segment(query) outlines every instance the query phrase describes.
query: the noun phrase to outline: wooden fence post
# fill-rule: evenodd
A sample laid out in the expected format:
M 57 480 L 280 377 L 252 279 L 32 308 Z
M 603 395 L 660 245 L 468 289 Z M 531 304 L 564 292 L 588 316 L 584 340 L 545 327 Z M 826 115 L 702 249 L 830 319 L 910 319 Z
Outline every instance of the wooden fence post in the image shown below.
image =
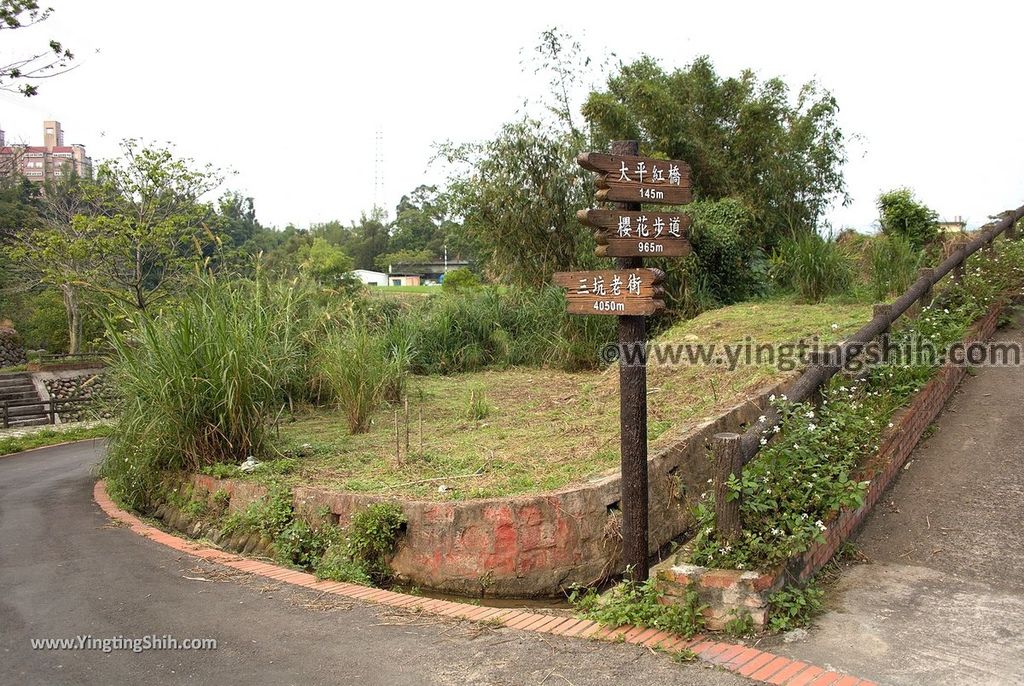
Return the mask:
M 2 404 L 2 425 L 4 429 L 9 428 L 9 414 L 8 401 L 4 400 Z
M 736 433 L 719 433 L 713 437 L 713 452 L 715 460 L 715 470 L 714 485 L 716 520 L 716 534 L 718 539 L 724 541 L 734 541 L 739 538 L 741 530 L 740 511 L 741 501 L 739 497 L 729 500 L 730 491 L 728 485 L 731 475 L 735 474 L 737 478 L 741 477 L 743 468 L 740 450 L 740 435 Z
M 1015 240 L 1017 237 L 1016 223 L 1011 223 L 1005 232 L 1005 237 L 1010 240 Z
M 922 295 L 919 301 L 920 308 L 923 310 L 931 305 L 933 298 L 934 269 L 929 267 L 925 267 L 918 270 L 918 274 L 919 280 L 925 278 L 929 280 L 929 286 Z
M 892 319 L 892 308 L 891 304 L 879 303 L 874 305 L 873 310 L 873 318 L 884 318 L 886 322 L 886 325 L 883 330 L 883 333 L 888 333 L 891 327 Z
M 954 284 L 961 284 L 965 275 L 966 265 L 966 251 L 964 246 L 959 246 L 957 252 L 961 258 L 952 271 L 952 280 Z
M 55 425 L 56 415 L 55 404 L 53 398 L 51 397 L 48 402 L 49 425 Z

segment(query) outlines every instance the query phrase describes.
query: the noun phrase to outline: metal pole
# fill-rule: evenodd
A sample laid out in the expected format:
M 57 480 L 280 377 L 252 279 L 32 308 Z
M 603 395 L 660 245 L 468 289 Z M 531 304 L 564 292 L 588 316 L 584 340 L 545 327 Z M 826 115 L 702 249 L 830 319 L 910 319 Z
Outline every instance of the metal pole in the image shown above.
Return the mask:
M 620 385 L 620 429 L 622 529 L 623 535 L 623 559 L 629 578 L 637 582 L 645 581 L 649 574 L 647 430 L 646 377 L 646 361 L 638 357 L 644 353 L 638 351 L 646 344 L 646 318 L 642 316 L 618 316 L 618 339 L 620 347 L 619 381 Z M 611 145 L 612 155 L 639 155 L 638 141 L 614 141 Z M 628 257 L 615 260 L 619 269 L 630 269 L 642 267 L 642 257 Z M 640 203 L 616 203 L 619 209 L 630 211 L 641 211 Z

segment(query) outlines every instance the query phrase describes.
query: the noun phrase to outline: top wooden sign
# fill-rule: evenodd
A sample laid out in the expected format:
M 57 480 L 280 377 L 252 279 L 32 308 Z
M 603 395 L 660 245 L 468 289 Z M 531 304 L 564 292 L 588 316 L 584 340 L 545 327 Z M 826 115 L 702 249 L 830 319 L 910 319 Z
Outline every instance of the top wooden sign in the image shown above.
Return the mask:
M 603 153 L 590 152 L 580 154 L 576 160 L 584 168 L 601 174 L 596 183 L 599 189 L 596 195 L 597 201 L 670 204 L 685 204 L 692 201 L 691 168 L 684 162 L 676 160 L 662 160 L 644 157 L 615 155 Z

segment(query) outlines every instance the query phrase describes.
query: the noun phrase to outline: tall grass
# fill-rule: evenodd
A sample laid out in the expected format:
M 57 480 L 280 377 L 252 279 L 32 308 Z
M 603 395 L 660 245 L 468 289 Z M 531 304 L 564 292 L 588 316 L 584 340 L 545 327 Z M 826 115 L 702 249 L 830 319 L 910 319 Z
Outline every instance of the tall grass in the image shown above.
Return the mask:
M 323 395 L 329 401 L 337 404 L 345 413 L 350 433 L 363 433 L 369 429 L 372 415 L 385 401 L 397 403 L 405 394 L 412 352 L 411 337 L 398 327 L 382 332 L 374 329 L 369 321 L 362 317 L 355 317 L 342 328 L 328 332 L 318 346 L 314 361 L 315 379 Z
M 406 326 L 415 333 L 413 365 L 418 372 L 447 374 L 472 371 L 492 366 L 502 367 L 522 365 L 558 367 L 573 370 L 597 367 L 599 363 L 597 349 L 614 335 L 614 321 L 604 317 L 580 317 L 566 314 L 562 292 L 558 289 L 548 287 L 540 289 L 490 288 L 446 294 L 433 300 L 430 306 L 410 314 Z
M 817 304 L 829 296 L 847 293 L 852 286 L 855 272 L 851 258 L 835 241 L 826 239 L 815 233 L 804 233 L 784 243 L 772 258 L 771 274 L 780 285 L 793 289 L 805 301 Z
M 285 391 L 302 372 L 300 294 L 287 285 L 248 281 L 223 282 L 207 277 L 198 279 L 175 308 L 154 318 L 141 313 L 130 316 L 130 326 L 110 322 L 108 335 L 115 352 L 111 376 L 118 398 L 117 417 L 108 454 L 101 466 L 101 474 L 108 479 L 113 494 L 135 508 L 145 505 L 162 469 L 193 469 L 218 461 L 236 461 L 265 452 L 269 425 L 286 404 Z
M 870 265 L 871 283 L 874 299 L 883 300 L 889 296 L 901 294 L 913 283 L 916 277 L 916 271 L 920 263 L 920 255 L 914 249 L 910 241 L 900 235 L 878 236 L 871 242 L 866 252 Z

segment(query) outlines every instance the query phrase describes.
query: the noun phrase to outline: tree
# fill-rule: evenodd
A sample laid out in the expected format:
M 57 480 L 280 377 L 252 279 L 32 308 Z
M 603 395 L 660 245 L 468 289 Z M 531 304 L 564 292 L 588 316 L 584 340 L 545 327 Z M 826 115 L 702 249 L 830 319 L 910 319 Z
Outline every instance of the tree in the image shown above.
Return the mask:
M 458 232 L 464 244 L 472 247 L 486 272 L 499 281 L 535 286 L 546 282 L 554 271 L 587 266 L 593 263 L 594 242 L 589 233 L 580 226 L 575 214 L 578 209 L 589 205 L 593 182 L 574 161 L 582 147 L 582 141 L 570 131 L 560 130 L 533 120 L 526 119 L 505 125 L 494 139 L 483 144 L 443 145 L 440 153 L 454 167 L 449 179 L 447 200 L 454 213 L 463 219 Z
M 882 230 L 885 235 L 900 236 L 907 240 L 915 250 L 919 250 L 936 239 L 939 231 L 937 213 L 916 199 L 911 189 L 903 187 L 881 194 L 878 199 L 879 219 Z
M 68 330 L 68 352 L 73 354 L 81 352 L 83 326 L 79 293 L 82 286 L 81 279 L 90 261 L 88 238 L 81 233 L 75 219 L 80 213 L 88 211 L 87 192 L 82 179 L 73 172 L 48 183 L 39 203 L 39 222 L 21 228 L 13 237 L 9 254 L 14 263 L 18 265 L 22 281 L 29 288 L 39 283 L 55 287 L 60 292 L 64 305 Z
M 695 192 L 702 199 L 739 198 L 753 213 L 755 222 L 752 240 L 763 248 L 772 248 L 787 236 L 817 229 L 826 210 L 835 200 L 848 201 L 841 169 L 845 159 L 844 138 L 837 124 L 838 104 L 833 96 L 813 82 L 802 85 L 792 103 L 788 86 L 779 77 L 760 82 L 750 69 L 733 78 L 720 78 L 708 57 L 702 57 L 686 68 L 666 72 L 651 57 L 643 57 L 608 77 L 606 89 L 592 92 L 582 110 L 594 130 L 597 144 L 602 146 L 612 139 L 638 139 L 646 154 L 686 160 L 692 167 Z
M 123 158 L 105 162 L 100 166 L 96 181 L 78 186 L 80 192 L 47 223 L 20 244 L 20 255 L 43 268 L 47 261 L 57 261 L 55 268 L 66 276 L 53 277 L 95 292 L 115 301 L 143 311 L 172 292 L 182 274 L 202 256 L 203 245 L 218 238 L 211 227 L 212 208 L 199 199 L 220 185 L 221 175 L 210 167 L 194 169 L 192 160 L 176 158 L 169 149 L 142 145 L 133 139 L 122 142 Z
M 0 90 L 18 92 L 27 97 L 37 95 L 38 86 L 27 82 L 53 77 L 71 70 L 70 63 L 74 58 L 73 53 L 58 41 L 50 39 L 45 47 L 0 66 Z M 28 28 L 44 21 L 50 17 L 52 8 L 41 9 L 35 0 L 0 0 L 0 31 L 9 31 Z
M 353 260 L 340 248 L 327 242 L 323 237 L 318 236 L 313 238 L 312 243 L 305 252 L 305 258 L 302 263 L 301 268 L 302 272 L 320 284 L 333 287 L 337 287 L 353 269 Z

